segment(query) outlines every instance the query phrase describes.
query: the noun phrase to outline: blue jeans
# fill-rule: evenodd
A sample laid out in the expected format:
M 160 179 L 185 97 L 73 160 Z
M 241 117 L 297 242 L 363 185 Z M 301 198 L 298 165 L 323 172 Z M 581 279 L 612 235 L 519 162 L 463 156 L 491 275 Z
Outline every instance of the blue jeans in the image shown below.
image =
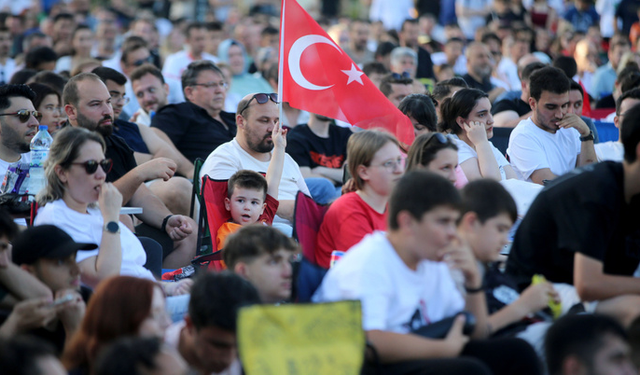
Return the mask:
M 341 195 L 341 187 L 335 187 L 333 183 L 328 179 L 319 177 L 321 178 L 313 177 L 315 178 L 306 178 L 305 181 L 313 199 L 320 204 L 326 204 L 330 203 L 336 199 Z

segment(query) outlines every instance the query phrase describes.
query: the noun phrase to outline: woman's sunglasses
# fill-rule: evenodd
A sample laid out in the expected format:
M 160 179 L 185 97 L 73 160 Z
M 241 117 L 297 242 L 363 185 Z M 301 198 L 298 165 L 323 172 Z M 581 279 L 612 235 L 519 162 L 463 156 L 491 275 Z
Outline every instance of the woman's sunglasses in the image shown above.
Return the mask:
M 105 173 L 109 173 L 113 165 L 113 161 L 110 159 L 105 159 L 99 162 L 95 160 L 89 160 L 85 162 L 70 163 L 73 165 L 79 165 L 84 166 L 85 170 L 87 174 L 94 174 L 97 170 L 99 165 Z
M 253 95 L 253 96 L 237 114 L 241 114 L 248 108 L 254 98 L 257 102 L 259 104 L 264 104 L 268 102 L 270 100 L 277 104 L 278 102 L 278 95 L 275 93 L 269 93 L 271 94 L 264 93 L 260 93 Z
M 441 133 L 437 132 L 433 133 L 432 134 L 432 135 L 425 145 L 426 146 L 427 146 L 432 143 L 435 138 L 440 144 L 447 144 L 448 142 L 448 140 L 446 136 Z
M 19 110 L 18 112 L 12 113 L 8 113 L 0 114 L 0 116 L 17 116 L 20 122 L 22 123 L 26 123 L 29 119 L 31 115 L 39 122 L 42 118 L 42 114 L 41 113 L 37 111 Z

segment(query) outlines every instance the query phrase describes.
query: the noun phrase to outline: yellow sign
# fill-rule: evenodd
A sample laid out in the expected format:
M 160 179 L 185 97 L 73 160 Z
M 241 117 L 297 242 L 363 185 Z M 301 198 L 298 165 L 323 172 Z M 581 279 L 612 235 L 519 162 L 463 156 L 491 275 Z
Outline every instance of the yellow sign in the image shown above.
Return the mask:
M 244 369 L 248 375 L 358 375 L 363 364 L 365 348 L 365 337 L 362 327 L 361 305 L 359 301 L 340 301 L 340 302 L 317 304 L 291 304 L 278 306 L 268 305 L 258 305 L 240 309 L 238 324 L 238 341 L 240 356 Z

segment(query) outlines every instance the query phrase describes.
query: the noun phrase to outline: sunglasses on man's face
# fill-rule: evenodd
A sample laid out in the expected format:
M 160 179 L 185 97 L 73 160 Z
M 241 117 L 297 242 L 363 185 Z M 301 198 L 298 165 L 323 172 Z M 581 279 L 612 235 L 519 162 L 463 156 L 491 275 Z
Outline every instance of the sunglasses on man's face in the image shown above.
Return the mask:
M 29 120 L 32 115 L 38 122 L 40 121 L 42 117 L 41 113 L 37 111 L 19 110 L 18 112 L 12 113 L 8 113 L 0 114 L 0 116 L 17 116 L 19 120 L 21 123 L 25 123 Z
M 257 103 L 260 104 L 264 104 L 266 103 L 270 100 L 277 104 L 278 102 L 278 95 L 275 93 L 260 93 L 253 95 L 253 96 L 238 113 L 238 114 L 242 114 L 249 106 L 253 100 L 254 99 L 256 99 Z
M 90 160 L 83 162 L 70 163 L 73 165 L 79 165 L 84 166 L 85 170 L 87 174 L 94 174 L 97 170 L 99 165 L 105 173 L 109 173 L 113 165 L 112 159 L 105 159 L 101 161 Z

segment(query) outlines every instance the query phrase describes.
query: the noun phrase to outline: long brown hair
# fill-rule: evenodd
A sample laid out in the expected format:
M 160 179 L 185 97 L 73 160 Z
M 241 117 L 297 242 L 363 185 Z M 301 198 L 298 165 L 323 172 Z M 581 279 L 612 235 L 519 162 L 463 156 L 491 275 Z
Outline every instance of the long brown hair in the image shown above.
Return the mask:
M 137 336 L 141 323 L 150 315 L 154 288 L 159 287 L 154 281 L 128 276 L 115 276 L 100 283 L 91 298 L 80 328 L 75 334 L 63 353 L 62 361 L 67 369 L 81 369 L 89 371 L 99 352 L 104 346 L 118 338 L 126 336 Z

